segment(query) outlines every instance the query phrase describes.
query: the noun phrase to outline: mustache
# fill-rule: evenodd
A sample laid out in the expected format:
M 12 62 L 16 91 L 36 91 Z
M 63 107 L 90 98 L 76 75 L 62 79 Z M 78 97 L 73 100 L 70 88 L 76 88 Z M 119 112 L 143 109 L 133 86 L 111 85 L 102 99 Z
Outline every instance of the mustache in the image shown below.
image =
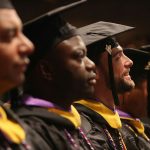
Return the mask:
M 129 74 L 130 76 L 130 69 L 128 69 L 122 73 L 124 74 L 122 75 L 126 75 Z

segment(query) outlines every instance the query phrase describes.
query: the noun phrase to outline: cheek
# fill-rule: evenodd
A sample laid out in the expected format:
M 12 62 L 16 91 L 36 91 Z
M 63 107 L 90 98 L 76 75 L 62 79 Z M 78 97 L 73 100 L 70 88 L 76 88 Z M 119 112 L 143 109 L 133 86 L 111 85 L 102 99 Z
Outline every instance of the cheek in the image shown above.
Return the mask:
M 6 71 L 7 68 L 8 70 L 9 68 L 12 64 L 12 55 L 0 55 L 0 65 L 1 71 L 3 67 Z
M 5 69 L 10 70 L 11 69 L 17 59 L 17 56 L 16 51 L 13 50 L 13 48 L 8 49 L 8 48 L 2 50 L 0 46 L 0 66 L 1 70 L 7 70 Z
M 113 64 L 114 74 L 117 76 L 122 76 L 124 72 L 124 66 L 122 62 L 117 62 L 119 63 L 114 64 L 116 63 Z

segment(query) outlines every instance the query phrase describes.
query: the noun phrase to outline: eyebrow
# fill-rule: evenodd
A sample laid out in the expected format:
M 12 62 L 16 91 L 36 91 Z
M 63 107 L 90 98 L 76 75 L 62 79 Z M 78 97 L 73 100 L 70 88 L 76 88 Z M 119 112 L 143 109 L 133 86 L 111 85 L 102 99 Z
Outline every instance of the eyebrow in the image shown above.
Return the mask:
M 17 29 L 17 27 L 15 26 L 11 26 L 13 27 L 5 27 L 1 29 L 3 30 L 0 30 L 0 32 L 4 32 L 5 34 L 5 32 L 16 31 Z
M 119 49 L 115 50 L 112 50 L 112 57 L 114 57 L 119 53 L 124 51 L 120 49 Z

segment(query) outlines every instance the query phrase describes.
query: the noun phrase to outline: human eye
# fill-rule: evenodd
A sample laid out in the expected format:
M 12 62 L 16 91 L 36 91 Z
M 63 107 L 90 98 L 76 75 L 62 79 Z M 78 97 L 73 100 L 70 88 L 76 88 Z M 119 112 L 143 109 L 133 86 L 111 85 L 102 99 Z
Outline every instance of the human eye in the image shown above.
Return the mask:
M 117 60 L 121 58 L 123 54 L 123 53 L 124 52 L 120 51 L 118 52 L 114 55 L 113 56 L 114 59 Z
M 86 55 L 84 51 L 82 50 L 78 50 L 74 53 L 73 57 L 78 60 L 82 60 L 85 56 Z
M 10 29 L 5 29 L 2 33 L 0 37 L 0 40 L 3 42 L 11 42 L 12 39 L 13 41 L 13 39 L 17 34 L 17 30 L 14 28 L 8 28 Z

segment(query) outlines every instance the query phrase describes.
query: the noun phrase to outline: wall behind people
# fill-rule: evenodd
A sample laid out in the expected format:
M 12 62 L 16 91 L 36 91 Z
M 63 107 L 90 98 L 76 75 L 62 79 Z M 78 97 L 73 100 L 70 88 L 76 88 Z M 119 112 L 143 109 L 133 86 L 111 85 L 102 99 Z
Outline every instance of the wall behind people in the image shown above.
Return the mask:
M 114 22 L 122 24 L 126 24 L 128 25 L 137 27 L 137 31 L 135 31 L 131 36 L 131 34 L 128 36 L 124 36 L 122 45 L 126 47 L 129 47 L 138 48 L 142 45 L 144 45 L 150 42 L 150 29 L 149 31 L 150 22 L 146 20 L 148 19 L 146 18 L 150 18 L 150 1 L 148 0 L 139 1 L 135 0 L 129 1 L 131 0 L 122 1 L 124 0 L 109 1 L 111 0 L 87 0 L 86 4 L 82 5 L 81 7 L 74 10 L 72 10 L 68 13 L 65 13 L 68 21 L 78 27 L 80 27 L 100 20 L 105 21 Z M 52 9 L 75 0 L 22 0 L 13 0 L 14 4 L 17 6 L 19 13 L 23 19 L 23 23 L 41 14 L 46 12 L 50 9 Z M 27 7 L 25 6 L 28 6 L 28 10 L 26 9 Z

